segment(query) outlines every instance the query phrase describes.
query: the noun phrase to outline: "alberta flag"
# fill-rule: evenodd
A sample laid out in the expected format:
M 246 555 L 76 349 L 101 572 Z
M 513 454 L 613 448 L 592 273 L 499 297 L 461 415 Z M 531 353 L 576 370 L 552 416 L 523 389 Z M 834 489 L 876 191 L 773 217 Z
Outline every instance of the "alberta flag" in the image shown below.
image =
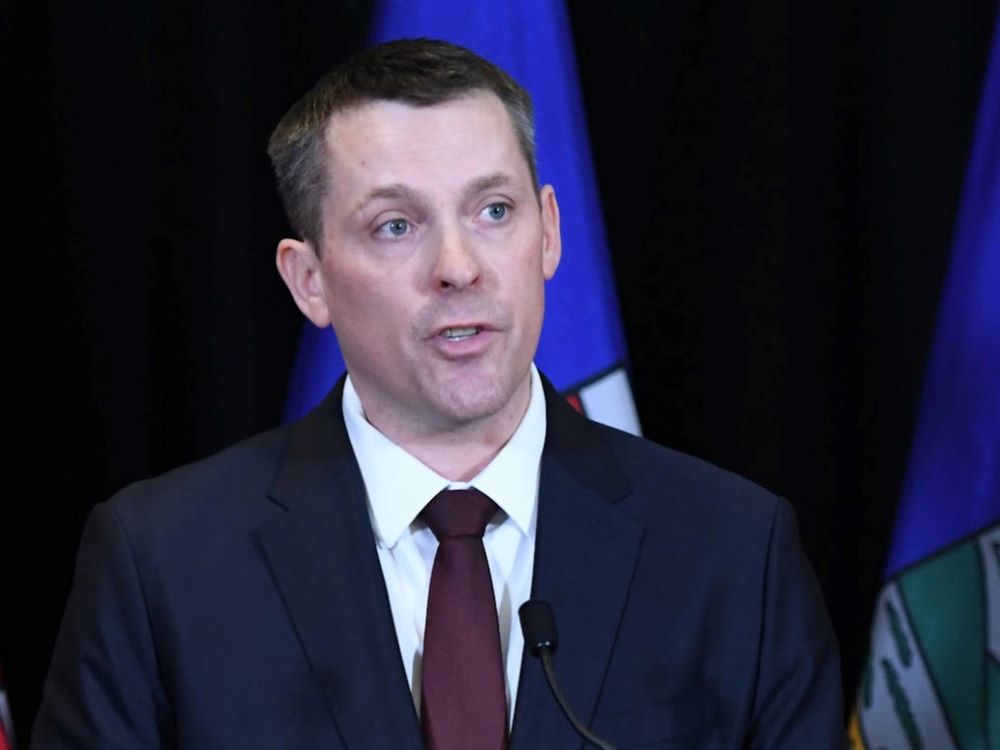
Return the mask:
M 898 512 L 885 583 L 877 604 L 869 655 L 850 728 L 853 747 L 871 750 L 1000 750 L 1000 19 L 998 15 L 949 272 L 939 309 L 937 329 L 927 373 L 920 416 Z
M 540 181 L 554 184 L 561 214 L 563 253 L 558 272 L 546 287 L 546 313 L 536 363 L 573 405 L 593 419 L 638 434 L 639 425 L 625 369 L 625 347 L 588 142 L 568 19 L 562 0 L 511 0 L 501 3 L 466 0 L 384 0 L 376 11 L 373 41 L 380 42 L 406 37 L 433 37 L 465 46 L 506 70 L 530 92 L 534 103 Z M 306 323 L 294 367 L 285 418 L 301 416 L 321 400 L 345 368 L 331 329 L 319 330 Z
M 0 750 L 13 750 L 14 745 L 13 736 L 13 727 L 4 685 L 2 672 L 0 672 Z

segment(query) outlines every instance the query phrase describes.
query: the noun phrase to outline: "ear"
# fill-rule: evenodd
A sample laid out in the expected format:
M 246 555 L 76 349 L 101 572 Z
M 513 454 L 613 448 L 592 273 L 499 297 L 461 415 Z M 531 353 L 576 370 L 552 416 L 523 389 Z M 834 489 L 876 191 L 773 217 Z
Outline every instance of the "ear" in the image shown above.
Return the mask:
M 554 189 L 551 185 L 545 185 L 539 193 L 543 237 L 542 256 L 542 265 L 544 277 L 547 281 L 553 277 L 559 264 L 561 256 L 561 240 L 559 210 Z
M 278 271 L 301 312 L 315 325 L 320 328 L 328 327 L 331 321 L 321 271 L 321 261 L 309 242 L 286 238 L 279 242 L 276 254 L 276 263 Z

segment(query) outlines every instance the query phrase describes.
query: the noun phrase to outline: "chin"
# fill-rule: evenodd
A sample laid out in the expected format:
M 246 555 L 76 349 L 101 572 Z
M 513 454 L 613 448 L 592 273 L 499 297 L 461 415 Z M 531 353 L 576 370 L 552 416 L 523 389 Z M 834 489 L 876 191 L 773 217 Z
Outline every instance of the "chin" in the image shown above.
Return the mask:
M 452 383 L 450 387 L 438 397 L 439 412 L 455 425 L 464 425 L 488 419 L 502 413 L 516 396 L 520 382 L 500 382 L 493 378 L 477 378 L 472 382 Z

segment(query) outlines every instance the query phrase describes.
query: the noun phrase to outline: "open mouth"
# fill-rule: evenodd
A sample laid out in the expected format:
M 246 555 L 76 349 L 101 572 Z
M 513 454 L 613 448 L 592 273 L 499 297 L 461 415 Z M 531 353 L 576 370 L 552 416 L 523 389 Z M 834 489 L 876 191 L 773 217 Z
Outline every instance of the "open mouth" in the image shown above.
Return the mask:
M 444 329 L 440 335 L 448 341 L 459 341 L 467 339 L 478 334 L 482 329 L 478 327 L 457 327 Z

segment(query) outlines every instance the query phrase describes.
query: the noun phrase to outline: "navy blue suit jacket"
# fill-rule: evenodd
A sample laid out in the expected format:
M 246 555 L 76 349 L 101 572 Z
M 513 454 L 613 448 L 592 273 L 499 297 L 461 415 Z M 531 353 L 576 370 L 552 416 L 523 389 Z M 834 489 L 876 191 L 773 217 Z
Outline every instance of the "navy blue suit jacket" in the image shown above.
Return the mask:
M 137 748 L 421 750 L 421 735 L 400 656 L 366 506 L 364 487 L 342 420 L 340 386 L 317 410 L 298 423 L 257 436 L 199 463 L 129 487 L 93 511 L 82 538 L 74 581 L 34 730 L 33 748 Z M 843 748 L 845 744 L 837 648 L 817 585 L 800 548 L 789 504 L 737 476 L 643 440 L 584 420 L 547 385 L 548 427 L 541 471 L 533 595 L 552 603 L 561 635 L 555 667 L 571 704 L 591 727 L 621 748 Z M 513 750 L 550 750 L 583 747 L 551 697 L 538 662 L 525 654 L 511 740 Z

